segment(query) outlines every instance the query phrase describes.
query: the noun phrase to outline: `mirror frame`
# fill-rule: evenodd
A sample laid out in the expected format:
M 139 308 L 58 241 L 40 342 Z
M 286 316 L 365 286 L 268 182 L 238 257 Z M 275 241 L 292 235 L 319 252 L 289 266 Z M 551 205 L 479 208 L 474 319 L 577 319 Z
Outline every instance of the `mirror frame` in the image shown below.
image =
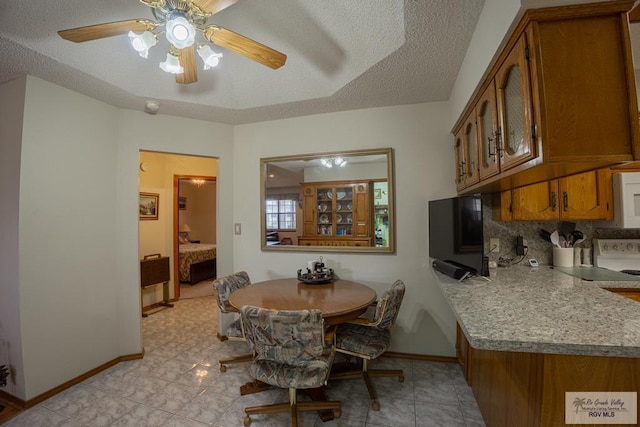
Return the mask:
M 261 250 L 272 252 L 322 252 L 347 253 L 391 254 L 395 253 L 396 241 L 395 206 L 394 163 L 393 148 L 388 148 L 374 149 L 326 152 L 262 158 L 260 160 L 260 196 Z M 386 155 L 387 161 L 387 185 L 389 228 L 388 246 L 384 247 L 329 246 L 271 245 L 267 245 L 266 236 L 266 214 L 265 209 L 267 174 L 267 164 L 274 162 L 280 162 L 290 160 L 311 160 L 329 157 L 346 157 L 367 156 L 369 155 Z

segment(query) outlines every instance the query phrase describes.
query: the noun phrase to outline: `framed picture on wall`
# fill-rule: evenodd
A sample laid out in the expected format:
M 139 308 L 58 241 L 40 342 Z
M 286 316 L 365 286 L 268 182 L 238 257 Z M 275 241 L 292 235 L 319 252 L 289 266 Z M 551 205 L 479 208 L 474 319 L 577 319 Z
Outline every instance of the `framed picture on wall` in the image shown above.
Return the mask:
M 142 191 L 139 195 L 139 216 L 140 220 L 158 220 L 158 211 L 159 193 L 142 193 Z
M 380 189 L 374 189 L 374 198 L 377 199 L 381 199 L 382 197 L 382 190 Z
M 178 206 L 180 210 L 186 210 L 186 207 L 187 201 L 186 197 L 178 197 Z

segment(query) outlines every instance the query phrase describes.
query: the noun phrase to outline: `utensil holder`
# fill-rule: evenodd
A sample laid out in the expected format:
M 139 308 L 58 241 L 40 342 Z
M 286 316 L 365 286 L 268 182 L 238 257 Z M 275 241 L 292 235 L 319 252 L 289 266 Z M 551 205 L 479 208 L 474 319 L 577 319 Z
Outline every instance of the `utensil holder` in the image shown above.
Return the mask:
M 559 267 L 573 267 L 574 263 L 574 253 L 573 248 L 565 248 L 553 247 L 553 265 Z

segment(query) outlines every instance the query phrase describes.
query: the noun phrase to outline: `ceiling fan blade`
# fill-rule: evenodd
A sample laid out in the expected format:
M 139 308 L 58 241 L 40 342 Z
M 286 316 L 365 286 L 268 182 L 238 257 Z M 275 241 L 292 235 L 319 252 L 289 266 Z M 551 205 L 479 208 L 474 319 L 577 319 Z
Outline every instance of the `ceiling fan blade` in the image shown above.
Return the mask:
M 145 19 L 134 19 L 130 20 L 120 21 L 93 25 L 58 31 L 58 33 L 63 39 L 78 43 L 125 34 L 130 31 L 139 32 L 143 32 L 149 29 L 155 28 L 156 24 L 152 21 Z
M 240 0 L 193 0 L 192 3 L 204 13 L 212 15 L 238 2 Z
M 197 75 L 195 53 L 195 46 L 191 46 L 191 47 L 179 50 L 179 61 L 184 69 L 184 73 L 175 75 L 176 83 L 183 84 L 188 84 L 193 83 L 197 81 Z
M 206 39 L 221 47 L 228 49 L 273 69 L 279 68 L 285 64 L 287 56 L 286 55 L 271 48 L 227 29 L 214 25 L 210 25 L 204 28 L 204 35 Z

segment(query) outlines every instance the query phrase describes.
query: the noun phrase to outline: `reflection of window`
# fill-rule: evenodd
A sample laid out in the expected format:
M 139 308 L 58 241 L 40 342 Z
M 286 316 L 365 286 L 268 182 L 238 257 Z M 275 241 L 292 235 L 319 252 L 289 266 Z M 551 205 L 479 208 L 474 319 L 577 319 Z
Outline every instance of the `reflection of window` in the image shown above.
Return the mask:
M 296 230 L 296 207 L 298 196 L 297 194 L 283 194 L 281 195 L 268 195 L 265 201 L 266 223 L 266 228 L 269 230 Z

